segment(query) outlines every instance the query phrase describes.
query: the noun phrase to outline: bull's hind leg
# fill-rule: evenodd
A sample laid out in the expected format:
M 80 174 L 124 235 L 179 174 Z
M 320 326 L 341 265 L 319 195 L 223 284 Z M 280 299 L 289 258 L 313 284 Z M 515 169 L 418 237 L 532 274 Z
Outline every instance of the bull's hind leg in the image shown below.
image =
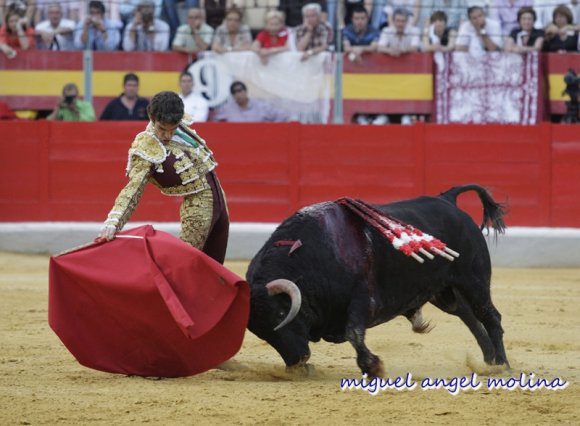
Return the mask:
M 367 374 L 370 377 L 384 377 L 384 371 L 383 364 L 379 357 L 370 352 L 364 341 L 366 330 L 366 322 L 368 314 L 368 301 L 365 301 L 365 298 L 360 297 L 352 301 L 348 309 L 348 318 L 346 326 L 345 335 L 346 339 L 350 342 L 356 351 L 357 355 L 357 363 L 363 374 Z
M 484 361 L 488 364 L 493 364 L 495 357 L 495 350 L 491 340 L 486 330 L 481 322 L 476 317 L 471 308 L 463 296 L 455 289 L 449 287 L 432 298 L 430 302 L 446 313 L 459 317 L 469 329 L 475 338 L 483 353 Z
M 500 365 L 505 364 L 509 369 L 509 363 L 507 358 L 503 341 L 503 329 L 501 323 L 501 315 L 491 301 L 490 288 L 489 280 L 475 279 L 473 285 L 461 288 L 461 292 L 472 310 L 475 316 L 483 325 L 495 349 L 495 358 L 493 364 Z

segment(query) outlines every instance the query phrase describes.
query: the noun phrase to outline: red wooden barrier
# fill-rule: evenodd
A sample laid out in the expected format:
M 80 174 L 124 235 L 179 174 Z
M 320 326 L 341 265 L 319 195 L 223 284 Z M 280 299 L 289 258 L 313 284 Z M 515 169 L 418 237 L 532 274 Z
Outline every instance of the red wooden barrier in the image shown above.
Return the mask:
M 218 172 L 227 194 L 232 220 L 277 222 L 304 205 L 348 195 L 372 202 L 385 202 L 427 194 L 436 194 L 454 185 L 475 182 L 491 188 L 496 199 L 509 203 L 508 225 L 580 227 L 580 134 L 578 126 L 544 124 L 536 126 L 444 126 L 419 124 L 412 126 L 301 125 L 297 123 L 273 124 L 245 124 L 205 123 L 197 126 L 198 131 L 209 143 L 219 163 Z M 36 122 L 0 122 L 0 131 L 5 148 L 0 163 L 0 221 L 103 221 L 117 194 L 126 181 L 124 174 L 127 150 L 134 135 L 143 128 L 143 123 L 69 123 L 40 121 Z M 179 200 L 160 195 L 157 189 L 150 185 L 133 219 L 147 221 L 177 221 Z M 462 197 L 461 206 L 478 218 L 481 208 L 476 198 L 470 195 Z

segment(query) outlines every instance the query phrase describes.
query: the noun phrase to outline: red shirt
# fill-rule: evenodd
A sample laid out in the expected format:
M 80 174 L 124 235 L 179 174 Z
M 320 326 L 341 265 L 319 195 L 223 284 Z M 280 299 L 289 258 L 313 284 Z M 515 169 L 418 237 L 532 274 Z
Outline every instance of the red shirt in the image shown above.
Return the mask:
M 17 34 L 12 34 L 7 32 L 6 26 L 2 26 L 0 29 L 0 43 L 6 44 L 12 48 L 18 49 L 21 48 L 19 39 Z M 25 33 L 29 42 L 29 48 L 35 48 L 34 30 L 31 28 L 26 28 Z
M 256 40 L 260 42 L 262 48 L 282 47 L 286 45 L 288 38 L 289 34 L 287 29 L 283 28 L 277 35 L 276 33 L 276 38 L 273 38 L 270 33 L 266 31 L 262 31 L 257 35 Z

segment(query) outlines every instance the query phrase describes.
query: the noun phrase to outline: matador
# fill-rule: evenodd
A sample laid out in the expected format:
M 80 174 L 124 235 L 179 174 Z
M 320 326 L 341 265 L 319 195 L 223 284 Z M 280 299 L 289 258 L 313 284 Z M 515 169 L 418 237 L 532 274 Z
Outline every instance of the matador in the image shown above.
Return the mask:
M 180 239 L 199 249 L 220 263 L 224 262 L 229 230 L 229 218 L 224 194 L 215 171 L 217 164 L 205 141 L 191 128 L 191 118 L 183 113 L 183 104 L 175 92 L 162 92 L 153 97 L 148 109 L 150 121 L 145 130 L 137 135 L 129 150 L 126 172 L 129 181 L 119 194 L 106 220 L 99 236 L 109 239 L 114 238 L 114 234 L 122 229 L 135 209 L 143 193 L 146 184 L 150 181 L 161 190 L 164 195 L 184 197 L 180 208 L 181 228 Z

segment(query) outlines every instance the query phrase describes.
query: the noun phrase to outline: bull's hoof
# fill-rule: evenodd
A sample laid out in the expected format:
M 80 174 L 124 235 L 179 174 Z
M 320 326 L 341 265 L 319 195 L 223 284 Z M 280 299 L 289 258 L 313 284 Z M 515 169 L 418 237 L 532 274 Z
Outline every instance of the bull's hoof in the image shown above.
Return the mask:
M 286 372 L 293 375 L 302 376 L 306 377 L 309 376 L 313 375 L 315 373 L 315 369 L 313 365 L 304 363 L 299 363 L 294 365 L 286 367 Z
M 366 374 L 370 379 L 375 377 L 380 378 L 384 377 L 385 372 L 383 363 L 380 358 L 375 355 L 371 354 L 370 358 L 367 363 L 367 368 L 362 368 L 362 372 Z
M 374 364 L 370 370 L 368 375 L 371 377 L 375 377 L 380 378 L 384 377 L 385 373 L 383 362 L 379 359 L 378 358 L 378 362 L 375 365 Z

